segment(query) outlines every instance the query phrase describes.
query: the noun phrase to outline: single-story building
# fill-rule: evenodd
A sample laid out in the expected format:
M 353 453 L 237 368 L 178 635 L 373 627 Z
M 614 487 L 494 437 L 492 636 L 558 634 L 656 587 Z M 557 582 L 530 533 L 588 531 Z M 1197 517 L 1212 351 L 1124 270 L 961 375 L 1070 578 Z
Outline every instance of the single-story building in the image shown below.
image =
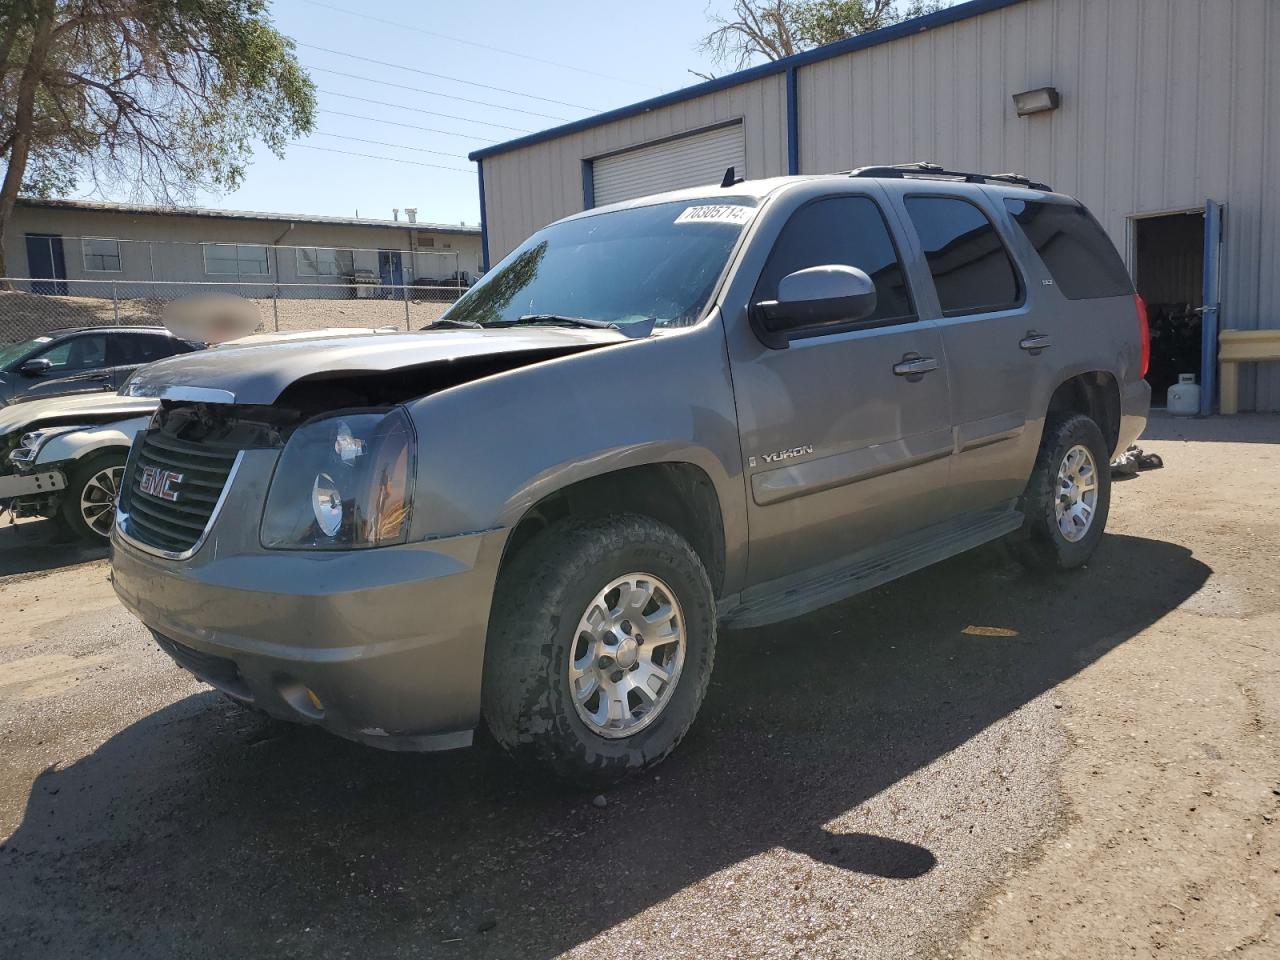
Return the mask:
M 10 276 L 72 282 L 56 292 L 77 293 L 77 281 L 122 282 L 160 281 L 164 282 L 302 285 L 344 284 L 359 276 L 393 285 L 473 277 L 481 271 L 480 228 L 463 224 L 450 225 L 399 220 L 349 218 L 97 202 L 19 198 L 4 242 Z
M 498 261 L 542 225 L 579 211 L 664 190 L 719 182 L 728 166 L 749 179 L 791 174 L 826 174 L 879 164 L 930 160 L 950 169 L 991 173 L 1014 171 L 1079 198 L 1093 210 L 1124 256 L 1152 313 L 1153 383 L 1158 401 L 1179 372 L 1198 373 L 1212 402 L 1218 329 L 1280 328 L 1280 55 L 1280 4 L 1272 0 L 973 0 L 916 19 L 476 152 L 485 258 Z M 1280 410 L 1280 363 L 1244 365 L 1239 386 L 1242 409 Z

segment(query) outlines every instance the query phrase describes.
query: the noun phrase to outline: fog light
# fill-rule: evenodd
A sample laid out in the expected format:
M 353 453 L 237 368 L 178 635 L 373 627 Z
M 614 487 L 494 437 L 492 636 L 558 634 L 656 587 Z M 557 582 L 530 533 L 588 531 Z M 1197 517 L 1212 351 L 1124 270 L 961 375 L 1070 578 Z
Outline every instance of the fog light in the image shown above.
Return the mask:
M 316 693 L 309 688 L 306 688 L 306 696 L 317 711 L 324 712 L 324 705 Z

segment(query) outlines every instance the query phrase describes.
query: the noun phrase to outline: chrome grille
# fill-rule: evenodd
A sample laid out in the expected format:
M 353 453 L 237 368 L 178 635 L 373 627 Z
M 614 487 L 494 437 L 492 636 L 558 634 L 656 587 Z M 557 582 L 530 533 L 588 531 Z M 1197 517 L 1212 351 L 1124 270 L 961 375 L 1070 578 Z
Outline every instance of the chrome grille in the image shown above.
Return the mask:
M 131 458 L 121 503 L 124 531 L 132 539 L 165 552 L 180 553 L 190 550 L 200 541 L 227 483 L 239 451 L 230 447 L 178 439 L 153 428 L 142 435 Z

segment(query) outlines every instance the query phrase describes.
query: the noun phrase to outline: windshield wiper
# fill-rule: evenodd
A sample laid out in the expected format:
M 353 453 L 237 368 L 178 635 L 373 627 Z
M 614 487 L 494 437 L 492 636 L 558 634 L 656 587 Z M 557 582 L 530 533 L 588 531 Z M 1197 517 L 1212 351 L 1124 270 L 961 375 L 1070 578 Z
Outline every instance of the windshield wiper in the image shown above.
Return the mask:
M 508 321 L 502 324 L 493 324 L 502 326 L 513 325 L 547 323 L 556 323 L 580 327 L 598 329 L 619 329 L 615 323 L 593 319 L 548 313 L 522 315 L 513 321 Z
M 442 318 L 426 326 L 424 329 L 442 328 L 447 329 L 482 329 L 483 325 L 475 321 L 447 318 Z

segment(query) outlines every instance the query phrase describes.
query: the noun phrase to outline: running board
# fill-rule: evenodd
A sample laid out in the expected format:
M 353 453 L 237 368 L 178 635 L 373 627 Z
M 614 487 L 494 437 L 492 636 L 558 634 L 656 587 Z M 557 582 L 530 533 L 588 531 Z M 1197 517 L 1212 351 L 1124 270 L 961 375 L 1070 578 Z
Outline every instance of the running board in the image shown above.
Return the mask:
M 720 612 L 720 623 L 731 628 L 756 627 L 792 618 L 846 599 L 1013 532 L 1021 527 L 1024 515 L 1014 509 L 1001 509 L 974 515 L 959 523 L 952 521 L 921 530 L 883 546 L 867 549 L 803 577 L 789 576 L 756 587 L 739 596 L 739 602 Z

